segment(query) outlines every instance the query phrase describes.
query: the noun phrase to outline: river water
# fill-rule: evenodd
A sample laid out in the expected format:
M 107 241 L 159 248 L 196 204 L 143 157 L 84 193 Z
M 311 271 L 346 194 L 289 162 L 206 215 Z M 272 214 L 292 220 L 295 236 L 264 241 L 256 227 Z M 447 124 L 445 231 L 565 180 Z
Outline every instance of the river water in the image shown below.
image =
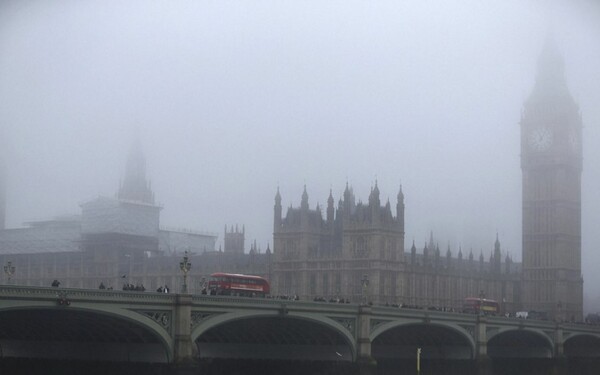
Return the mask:
M 420 374 L 417 374 L 416 361 L 402 360 L 394 360 L 380 361 L 375 368 L 367 366 L 362 367 L 354 363 L 344 362 L 264 360 L 204 359 L 193 367 L 185 367 L 175 370 L 172 366 L 164 364 L 130 363 L 20 359 L 2 358 L 0 362 L 0 374 L 21 375 L 46 375 L 50 374 L 71 375 L 136 375 L 252 375 L 360 375 L 364 374 L 377 375 L 600 375 L 600 359 L 563 360 L 557 367 L 556 362 L 549 360 L 515 359 L 491 360 L 487 365 L 487 369 L 483 370 L 473 361 L 453 361 L 443 360 L 422 362 Z

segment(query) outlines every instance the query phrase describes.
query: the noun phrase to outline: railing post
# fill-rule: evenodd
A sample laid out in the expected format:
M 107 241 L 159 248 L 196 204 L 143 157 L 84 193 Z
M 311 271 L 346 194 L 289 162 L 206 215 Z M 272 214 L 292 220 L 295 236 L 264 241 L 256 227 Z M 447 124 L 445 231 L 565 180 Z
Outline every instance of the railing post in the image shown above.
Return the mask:
M 359 305 L 357 327 L 357 363 L 359 367 L 359 371 L 361 375 L 370 375 L 376 373 L 376 362 L 371 355 L 370 326 L 370 321 L 372 310 L 371 306 L 364 304 L 366 305 Z

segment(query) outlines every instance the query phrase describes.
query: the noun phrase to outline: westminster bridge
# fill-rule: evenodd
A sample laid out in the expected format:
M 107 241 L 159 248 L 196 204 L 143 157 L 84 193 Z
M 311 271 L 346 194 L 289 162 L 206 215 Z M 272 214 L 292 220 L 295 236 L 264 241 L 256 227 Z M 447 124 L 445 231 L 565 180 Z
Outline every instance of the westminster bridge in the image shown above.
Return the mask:
M 464 360 L 481 364 L 482 374 L 490 360 L 527 358 L 557 360 L 575 358 L 600 358 L 600 327 L 562 322 L 542 321 L 394 307 L 220 296 L 14 286 L 0 286 L 0 357 L 5 358 L 63 358 L 80 360 L 161 363 L 184 367 L 204 358 L 261 359 L 352 362 L 368 373 L 381 362 L 397 359 L 414 360 L 419 347 L 423 360 Z

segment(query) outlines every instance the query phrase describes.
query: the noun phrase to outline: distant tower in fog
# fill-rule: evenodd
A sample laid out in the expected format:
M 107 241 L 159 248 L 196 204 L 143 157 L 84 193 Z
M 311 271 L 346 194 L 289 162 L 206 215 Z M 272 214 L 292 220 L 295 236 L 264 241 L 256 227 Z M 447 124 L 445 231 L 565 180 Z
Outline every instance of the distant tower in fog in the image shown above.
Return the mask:
M 6 172 L 3 158 L 0 155 L 0 230 L 5 229 L 6 207 Z
M 235 229 L 232 225 L 230 232 L 225 225 L 224 237 L 224 252 L 229 253 L 244 254 L 245 230 L 244 225 L 240 231 L 236 224 Z
M 581 217 L 582 123 L 579 108 L 569 93 L 564 72 L 564 62 L 552 38 L 548 38 L 538 60 L 536 81 L 532 93 L 523 106 L 521 122 L 522 212 L 523 292 L 523 309 L 545 311 L 552 317 L 581 319 L 583 312 L 583 283 L 581 273 Z
M 4 143 L 5 143 L 4 138 L 2 133 L 0 133 L 0 230 L 5 229 L 6 209 L 6 172 L 5 157 L 4 150 L 6 149 Z
M 134 142 L 128 156 L 124 178 L 117 194 L 118 199 L 123 200 L 135 201 L 150 204 L 154 204 L 154 194 L 151 189 L 151 185 L 146 176 L 146 160 L 144 156 L 139 138 L 136 138 Z

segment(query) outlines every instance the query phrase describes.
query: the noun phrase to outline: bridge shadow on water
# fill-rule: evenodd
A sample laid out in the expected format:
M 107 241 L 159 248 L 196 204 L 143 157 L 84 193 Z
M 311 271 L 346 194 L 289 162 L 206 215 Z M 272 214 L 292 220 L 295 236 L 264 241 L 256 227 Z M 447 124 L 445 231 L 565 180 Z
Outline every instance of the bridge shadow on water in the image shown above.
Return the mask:
M 573 359 L 557 362 L 551 359 L 510 359 L 502 359 L 490 360 L 486 370 L 481 370 L 476 361 L 466 360 L 430 360 L 422 361 L 420 375 L 600 375 L 600 359 Z M 376 375 L 417 375 L 416 364 L 414 360 L 382 360 L 378 362 Z
M 348 362 L 322 361 L 261 360 L 255 359 L 201 359 L 194 368 L 188 368 L 187 371 L 175 370 L 172 366 L 162 363 L 142 363 L 64 360 L 10 358 L 2 358 L 0 362 L 0 374 L 21 375 L 46 375 L 50 374 L 71 375 L 229 375 L 358 375 L 366 374 L 373 375 L 417 375 L 415 360 L 386 360 L 378 361 L 377 368 L 363 373 L 357 364 Z M 467 360 L 427 360 L 422 362 L 420 375 L 600 375 L 600 359 L 576 359 L 564 360 L 558 368 L 553 361 L 546 359 L 503 359 L 490 362 L 487 371 L 482 373 L 475 362 Z

